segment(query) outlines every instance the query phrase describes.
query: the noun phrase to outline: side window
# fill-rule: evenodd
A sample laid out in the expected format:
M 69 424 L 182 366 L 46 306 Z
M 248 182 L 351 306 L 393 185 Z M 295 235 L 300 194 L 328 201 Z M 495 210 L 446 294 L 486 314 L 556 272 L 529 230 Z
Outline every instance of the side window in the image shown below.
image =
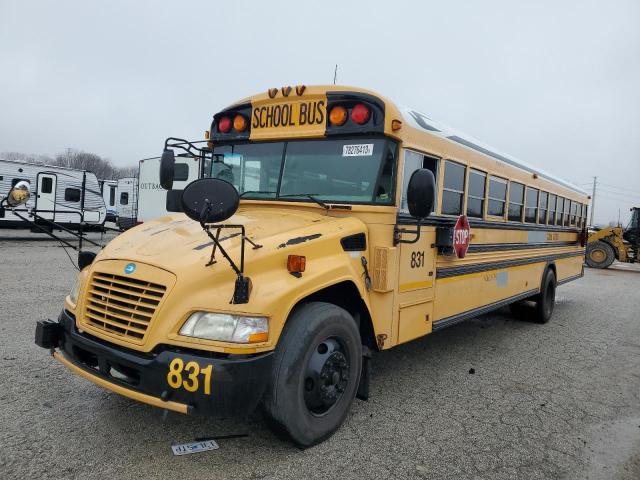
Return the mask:
M 129 196 L 128 192 L 121 192 L 120 197 L 120 204 L 123 205 L 128 205 L 129 201 Z
M 401 197 L 401 212 L 408 212 L 407 195 L 408 184 L 413 172 L 422 167 L 422 155 L 409 150 L 404 150 L 404 159 L 403 182 Z
M 523 202 L 524 196 L 524 185 L 516 182 L 511 182 L 510 185 L 509 199 L 508 216 L 508 220 L 513 221 L 522 221 Z
M 437 186 L 438 170 L 438 159 L 409 150 L 404 150 L 404 166 L 402 182 L 401 201 L 401 212 L 408 213 L 407 198 L 407 190 L 409 181 L 414 171 L 420 168 L 426 168 L 432 171 L 436 180 L 436 184 Z
M 65 190 L 64 199 L 65 201 L 74 202 L 79 202 L 81 197 L 81 193 L 80 189 L 74 188 L 66 188 Z
M 52 193 L 53 181 L 54 180 L 50 177 L 42 177 L 41 189 L 41 193 L 45 193 L 46 194 Z
M 189 165 L 185 163 L 175 163 L 174 177 L 174 181 L 184 181 L 188 180 L 189 176 Z
M 114 206 L 115 204 L 115 195 L 116 187 L 114 186 L 110 186 L 109 197 L 109 206 Z
M 576 225 L 577 223 L 577 210 L 578 204 L 574 201 L 572 201 L 571 204 L 571 222 L 570 220 L 571 225 Z
M 487 174 L 478 170 L 470 169 L 469 176 L 469 183 L 467 203 L 467 215 L 473 217 L 482 218 L 484 214 L 485 191 Z
M 570 209 L 570 201 L 567 199 L 565 199 L 564 204 L 563 224 L 565 226 L 569 225 Z
M 577 218 L 576 223 L 577 221 L 577 225 L 580 229 L 582 226 L 582 213 L 583 205 L 578 203 L 577 206 Z
M 562 225 L 562 221 L 564 205 L 564 199 L 558 195 L 556 205 L 556 214 L 555 225 Z
M 530 223 L 536 223 L 537 219 L 537 214 L 538 196 L 539 190 L 528 187 L 526 189 L 525 222 Z
M 445 161 L 444 183 L 442 197 L 442 206 L 441 213 L 447 215 L 460 215 L 462 212 L 464 192 L 465 172 L 466 166 L 450 161 Z
M 549 208 L 548 220 L 548 224 L 552 226 L 555 222 L 556 216 L 556 205 L 557 199 L 556 195 L 550 194 L 549 193 L 548 209 Z
M 490 176 L 489 187 L 488 215 L 504 217 L 506 200 L 507 184 L 507 180 L 497 177 Z
M 539 209 L 539 213 L 538 222 L 542 224 L 546 224 L 547 210 L 549 193 L 541 191 L 540 194 Z

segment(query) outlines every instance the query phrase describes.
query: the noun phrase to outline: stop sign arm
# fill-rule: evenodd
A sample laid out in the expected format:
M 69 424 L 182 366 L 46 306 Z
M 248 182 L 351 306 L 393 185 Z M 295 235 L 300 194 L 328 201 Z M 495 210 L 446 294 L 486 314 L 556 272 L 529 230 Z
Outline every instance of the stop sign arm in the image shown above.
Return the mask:
M 448 255 L 452 255 L 455 253 L 453 247 L 454 241 L 454 230 L 453 226 L 438 226 L 436 229 L 436 245 L 439 254 Z

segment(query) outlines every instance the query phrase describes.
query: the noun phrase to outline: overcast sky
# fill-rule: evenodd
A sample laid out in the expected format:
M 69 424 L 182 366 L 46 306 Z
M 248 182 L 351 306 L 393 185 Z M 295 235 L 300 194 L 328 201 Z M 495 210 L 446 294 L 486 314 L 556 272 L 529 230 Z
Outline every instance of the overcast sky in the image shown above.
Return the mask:
M 630 205 L 640 203 L 640 0 L 583 1 L 356 1 L 289 2 L 267 1 L 58 1 L 0 0 L 0 150 L 53 155 L 69 147 L 97 153 L 122 166 L 135 164 L 141 158 L 160 154 L 166 136 L 201 139 L 215 112 L 241 97 L 284 85 L 332 83 L 334 66 L 338 64 L 338 83 L 370 88 L 524 160 L 590 189 L 588 184 L 596 174 L 600 182 L 596 204 L 596 222 L 617 219 L 619 207 L 625 222 Z

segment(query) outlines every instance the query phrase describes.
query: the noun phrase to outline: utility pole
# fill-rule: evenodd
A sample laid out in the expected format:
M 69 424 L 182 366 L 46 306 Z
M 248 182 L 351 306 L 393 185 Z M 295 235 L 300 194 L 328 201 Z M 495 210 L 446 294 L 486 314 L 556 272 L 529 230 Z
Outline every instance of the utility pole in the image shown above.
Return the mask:
M 336 84 L 337 74 L 338 64 L 335 65 L 334 74 L 333 82 L 334 86 Z
M 590 225 L 593 226 L 595 205 L 596 194 L 597 176 L 594 176 L 591 204 L 591 206 Z

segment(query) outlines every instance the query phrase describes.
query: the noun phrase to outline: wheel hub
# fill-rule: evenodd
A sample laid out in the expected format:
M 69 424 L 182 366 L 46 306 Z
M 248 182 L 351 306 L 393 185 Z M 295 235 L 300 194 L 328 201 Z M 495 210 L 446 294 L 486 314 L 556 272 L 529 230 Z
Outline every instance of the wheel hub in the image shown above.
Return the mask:
M 343 394 L 347 386 L 349 378 L 349 361 L 344 349 L 338 340 L 333 338 L 328 338 L 315 348 L 306 368 L 304 386 L 304 397 L 306 405 L 310 412 L 315 415 L 324 415 L 336 404 Z
M 606 257 L 606 255 L 604 251 L 600 249 L 596 249 L 591 251 L 590 255 L 592 260 L 599 263 L 604 261 Z

